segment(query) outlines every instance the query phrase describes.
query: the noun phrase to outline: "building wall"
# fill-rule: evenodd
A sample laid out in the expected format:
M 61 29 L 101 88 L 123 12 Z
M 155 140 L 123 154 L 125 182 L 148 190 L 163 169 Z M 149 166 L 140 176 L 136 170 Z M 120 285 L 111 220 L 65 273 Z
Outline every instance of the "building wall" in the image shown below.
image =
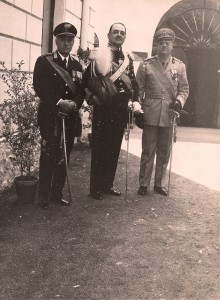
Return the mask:
M 73 23 L 76 27 L 78 32 L 72 52 L 75 55 L 81 42 L 81 35 L 82 23 L 84 20 L 84 38 L 85 42 L 83 48 L 92 47 L 94 34 L 94 26 L 92 23 L 94 11 L 91 4 L 93 0 L 9 0 L 11 1 L 0 0 L 0 61 L 3 61 L 8 69 L 15 67 L 17 63 L 23 60 L 24 64 L 22 68 L 23 71 L 33 72 L 35 61 L 39 55 L 46 53 L 55 49 L 55 44 L 53 40 L 53 28 L 61 22 L 67 21 Z M 10 151 L 1 138 L 1 119 L 0 121 L 0 161 L 1 165 L 0 172 L 0 191 L 6 187 L 10 186 L 18 172 L 12 160 Z M 4 93 L 6 87 L 0 79 L 0 103 L 8 96 Z M 0 65 L 0 76 L 4 70 Z M 86 21 L 84 16 L 87 16 Z
M 86 20 L 86 30 L 84 31 L 86 36 L 86 46 L 91 48 L 92 46 L 94 34 L 94 27 L 93 23 L 95 10 L 92 7 L 92 0 L 10 0 L 11 1 L 0 0 L 0 41 L 1 45 L 0 50 L 0 61 L 4 61 L 7 68 L 16 67 L 16 63 L 17 63 L 24 59 L 23 71 L 33 72 L 35 62 L 38 56 L 56 48 L 53 40 L 52 49 L 50 49 L 49 45 L 53 38 L 52 33 L 53 28 L 58 24 L 65 21 L 72 23 L 76 26 L 78 32 L 72 52 L 74 55 L 76 53 L 81 41 L 81 26 L 83 19 L 83 15 L 85 15 L 87 9 L 88 20 Z M 4 95 L 5 87 L 0 79 L 0 94 Z M 52 16 L 53 14 L 52 26 L 50 29 L 49 25 L 51 20 L 47 20 Z M 53 1 L 54 3 L 54 14 L 49 11 L 53 9 Z M 85 1 L 87 1 L 87 6 L 83 5 Z M 2 72 L 2 68 L 0 66 L 0 73 Z M 3 99 L 0 96 L 0 103 Z
M 17 62 L 24 60 L 25 63 L 22 70 L 28 71 L 32 71 L 37 55 L 38 57 L 41 53 L 42 25 L 43 7 L 43 0 L 16 0 L 12 1 L 0 1 L 0 41 L 1 45 L 0 50 L 0 59 L 5 62 L 6 66 L 9 68 L 15 67 Z

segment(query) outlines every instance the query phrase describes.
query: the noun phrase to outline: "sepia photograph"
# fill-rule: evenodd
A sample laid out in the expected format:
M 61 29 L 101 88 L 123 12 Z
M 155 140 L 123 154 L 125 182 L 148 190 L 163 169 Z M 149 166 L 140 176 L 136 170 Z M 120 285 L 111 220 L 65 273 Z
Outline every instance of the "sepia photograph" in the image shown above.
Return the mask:
M 220 295 L 220 44 L 220 0 L 0 0 L 0 300 L 220 300 Z

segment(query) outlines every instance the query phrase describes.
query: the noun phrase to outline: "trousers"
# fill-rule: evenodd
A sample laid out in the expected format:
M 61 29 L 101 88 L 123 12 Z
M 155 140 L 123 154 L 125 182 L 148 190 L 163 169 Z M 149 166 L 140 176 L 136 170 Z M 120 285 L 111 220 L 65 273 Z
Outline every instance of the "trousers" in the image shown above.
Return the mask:
M 144 125 L 142 136 L 142 151 L 140 164 L 139 185 L 149 187 L 152 174 L 155 157 L 156 154 L 156 164 L 154 182 L 154 186 L 163 187 L 165 183 L 165 179 L 166 171 L 169 160 L 171 148 L 172 136 L 172 127 L 163 127 L 147 125 Z
M 113 99 L 111 105 L 94 106 L 92 126 L 92 146 L 91 161 L 90 184 L 90 192 L 91 194 L 112 188 L 115 177 L 123 136 L 125 125 L 126 127 L 128 109 L 127 111 L 129 97 L 125 94 L 120 94 Z
M 62 199 L 62 191 L 64 187 L 66 178 L 66 171 L 64 153 L 64 145 L 61 120 L 58 120 L 57 125 L 56 132 L 52 135 L 47 135 L 42 137 L 41 142 L 41 148 L 39 168 L 39 195 L 40 201 L 46 203 L 50 201 L 56 201 Z M 68 120 L 65 132 L 66 134 L 66 140 L 67 160 L 68 164 L 70 160 L 70 156 L 74 143 L 75 136 L 74 138 L 73 126 L 71 126 L 72 122 Z

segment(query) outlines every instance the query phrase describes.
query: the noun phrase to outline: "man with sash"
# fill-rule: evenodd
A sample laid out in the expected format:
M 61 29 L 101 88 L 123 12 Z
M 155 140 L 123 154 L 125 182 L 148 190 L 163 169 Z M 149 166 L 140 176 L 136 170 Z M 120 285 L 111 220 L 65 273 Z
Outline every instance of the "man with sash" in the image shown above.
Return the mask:
M 175 35 L 173 31 L 167 28 L 162 28 L 157 31 L 154 38 L 157 45 L 157 55 L 141 63 L 137 72 L 137 79 L 139 86 L 141 102 L 144 113 L 144 125 L 142 137 L 142 150 L 140 166 L 139 182 L 140 186 L 138 192 L 141 195 L 145 195 L 150 184 L 155 155 L 156 153 L 156 165 L 154 183 L 154 191 L 162 195 L 167 196 L 167 191 L 164 186 L 166 169 L 168 164 L 172 142 L 172 128 L 171 121 L 173 110 L 179 113 L 182 109 L 185 103 L 189 93 L 189 87 L 186 74 L 186 69 L 184 63 L 174 57 L 171 56 Z
M 120 196 L 121 192 L 116 190 L 113 186 L 123 135 L 128 118 L 128 105 L 133 106 L 135 110 L 141 109 L 138 99 L 138 86 L 135 77 L 132 57 L 128 54 L 122 51 L 122 46 L 126 37 L 126 27 L 121 23 L 115 23 L 110 28 L 108 35 L 109 45 L 102 54 L 89 65 L 84 75 L 84 79 L 87 97 L 87 102 L 93 106 L 92 135 L 91 169 L 90 178 L 90 196 L 95 199 L 100 200 L 103 198 L 103 194 L 109 194 L 115 196 Z
M 34 90 L 40 99 L 38 114 L 38 122 L 42 139 L 41 142 L 41 149 L 39 173 L 39 198 L 40 204 L 43 209 L 48 209 L 50 200 L 66 207 L 69 203 L 63 199 L 62 192 L 66 178 L 66 174 L 65 161 L 63 147 L 63 142 L 62 119 L 59 114 L 60 112 L 65 114 L 66 140 L 67 160 L 69 161 L 71 151 L 74 143 L 74 139 L 77 134 L 79 121 L 79 111 L 84 99 L 84 91 L 82 87 L 82 68 L 79 62 L 70 55 L 74 42 L 75 37 L 78 31 L 71 23 L 65 22 L 57 25 L 53 32 L 55 38 L 57 49 L 55 52 L 43 55 L 38 58 L 35 65 L 33 79 Z

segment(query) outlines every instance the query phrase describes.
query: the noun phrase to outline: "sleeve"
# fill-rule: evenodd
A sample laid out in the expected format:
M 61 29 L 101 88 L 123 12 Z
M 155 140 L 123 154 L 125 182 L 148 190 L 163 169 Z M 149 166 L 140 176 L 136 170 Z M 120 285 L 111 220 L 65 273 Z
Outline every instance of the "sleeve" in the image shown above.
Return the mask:
M 82 81 L 77 90 L 77 94 L 73 100 L 75 103 L 76 101 L 77 107 L 78 111 L 81 107 L 84 101 L 85 97 L 85 90 L 83 84 L 83 79 L 82 77 Z M 82 67 L 80 63 L 79 64 L 79 69 L 81 73 L 82 71 Z
M 139 88 L 136 78 L 134 71 L 134 67 L 133 60 L 129 55 L 129 61 L 130 59 L 129 66 L 129 76 L 131 81 L 133 93 L 132 101 L 135 102 L 133 101 L 138 101 L 139 103 Z
M 145 73 L 146 75 L 145 63 L 143 62 L 141 62 L 138 68 L 136 77 L 139 88 L 139 95 L 141 100 L 144 99 L 146 86 Z
M 178 86 L 178 90 L 176 99 L 180 101 L 182 106 L 183 107 L 186 101 L 189 94 L 189 86 L 187 78 L 186 69 L 185 64 L 181 63 L 181 69 L 179 82 Z
M 84 89 L 87 88 L 88 88 L 89 81 L 91 78 L 91 62 L 86 69 L 83 74 L 83 78 L 82 83 Z
M 35 64 L 33 76 L 33 86 L 35 91 L 37 95 L 41 100 L 42 101 L 46 101 L 51 104 L 56 104 L 60 99 L 60 95 L 57 94 L 52 87 L 47 84 L 49 79 L 47 78 L 45 78 L 45 69 L 47 66 L 46 61 L 44 57 L 39 57 L 36 62 Z

